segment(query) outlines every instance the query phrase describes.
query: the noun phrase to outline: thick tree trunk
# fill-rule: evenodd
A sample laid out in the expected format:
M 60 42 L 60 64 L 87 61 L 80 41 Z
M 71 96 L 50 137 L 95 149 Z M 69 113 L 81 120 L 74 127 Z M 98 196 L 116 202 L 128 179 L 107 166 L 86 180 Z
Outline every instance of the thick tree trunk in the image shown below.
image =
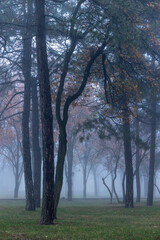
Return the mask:
M 40 207 L 41 191 L 41 152 L 39 144 L 39 116 L 38 105 L 37 86 L 37 82 L 35 78 L 32 78 L 32 139 L 33 157 L 33 169 L 34 187 L 34 194 L 35 204 L 37 208 Z
M 153 204 L 153 199 L 154 181 L 154 175 L 155 157 L 155 150 L 156 132 L 156 97 L 153 93 L 152 95 L 152 99 L 151 108 L 152 113 L 151 126 L 151 135 L 150 152 L 150 159 L 149 172 L 149 176 L 148 189 L 147 204 L 148 206 L 152 206 Z
M 57 218 L 57 209 L 60 197 L 61 189 L 62 189 L 63 179 L 63 173 L 65 157 L 67 149 L 67 144 L 66 131 L 65 127 L 61 127 L 60 130 L 59 139 L 59 143 L 58 154 L 56 170 L 55 185 L 54 203 L 54 218 Z
M 35 0 L 36 17 L 37 33 L 36 39 L 37 51 L 38 73 L 39 84 L 40 88 L 40 105 L 41 111 L 42 131 L 43 153 L 43 197 L 42 206 L 41 219 L 40 223 L 45 225 L 53 223 L 54 215 L 54 206 L 53 202 L 54 198 L 54 157 L 53 126 L 53 121 L 51 101 L 51 97 L 49 77 L 49 73 L 47 55 L 46 45 L 45 26 L 45 0 Z
M 133 208 L 133 173 L 132 160 L 131 143 L 130 125 L 130 119 L 129 110 L 127 104 L 128 103 L 124 103 L 123 116 L 123 129 L 124 147 L 125 164 L 126 180 L 126 190 L 125 203 L 125 207 L 128 208 Z
M 31 47 L 32 37 L 30 29 L 30 27 L 32 16 L 32 5 L 31 1 L 28 0 L 27 2 L 26 27 L 26 31 L 23 37 L 23 73 L 25 81 L 24 88 L 24 102 L 22 120 L 22 139 L 23 153 L 24 173 L 25 182 L 26 202 L 26 210 L 35 210 L 34 194 L 33 189 L 32 173 L 31 164 L 30 142 L 29 129 L 30 106 L 30 101 L 31 81 Z
M 140 161 L 139 146 L 139 122 L 136 118 L 136 123 L 135 121 L 136 125 L 136 185 L 137 193 L 136 202 L 140 202 L 141 189 L 139 188 L 141 187 L 140 184 L 140 173 L 139 169 L 140 165 Z

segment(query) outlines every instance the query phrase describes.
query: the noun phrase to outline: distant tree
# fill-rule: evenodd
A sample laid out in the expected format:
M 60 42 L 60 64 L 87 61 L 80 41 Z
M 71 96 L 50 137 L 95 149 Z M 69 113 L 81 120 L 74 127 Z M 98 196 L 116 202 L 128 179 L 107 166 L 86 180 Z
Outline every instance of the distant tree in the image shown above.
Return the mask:
M 5 127 L 5 130 L 3 130 L 3 137 L 1 138 L 1 142 L 0 149 L 1 147 L 0 154 L 4 163 L 4 165 L 8 165 L 11 167 L 14 177 L 15 181 L 14 194 L 14 198 L 18 198 L 18 194 L 20 185 L 21 183 L 23 173 L 23 169 L 22 150 L 21 135 L 20 124 L 20 120 L 19 122 L 17 118 L 16 120 L 11 120 L 7 121 L 7 123 Z

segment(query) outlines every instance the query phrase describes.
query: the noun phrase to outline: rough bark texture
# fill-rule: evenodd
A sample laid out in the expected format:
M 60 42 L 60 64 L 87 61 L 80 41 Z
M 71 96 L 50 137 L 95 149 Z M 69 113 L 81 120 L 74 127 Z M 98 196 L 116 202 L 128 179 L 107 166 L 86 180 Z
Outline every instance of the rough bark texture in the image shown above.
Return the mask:
M 137 139 L 136 144 L 136 185 L 137 193 L 136 202 L 140 202 L 141 189 L 140 188 L 140 173 L 139 169 L 140 165 L 140 161 L 139 146 L 139 122 L 136 118 L 136 123 L 135 121 L 136 127 L 136 141 Z
M 125 203 L 125 207 L 128 208 L 132 208 L 133 206 L 133 173 L 132 160 L 131 143 L 130 125 L 129 110 L 127 104 L 128 103 L 124 103 L 123 116 L 123 129 L 124 147 L 125 163 L 126 181 L 126 188 Z
M 36 78 L 32 78 L 32 140 L 33 158 L 33 169 L 34 187 L 34 194 L 35 204 L 37 208 L 39 208 L 41 203 L 40 198 L 41 200 L 41 152 L 39 142 L 39 116 L 38 105 L 37 86 L 37 82 Z
M 34 194 L 33 189 L 32 173 L 31 164 L 30 142 L 29 129 L 30 106 L 30 102 L 31 82 L 31 47 L 32 37 L 30 29 L 30 27 L 32 16 L 32 3 L 29 1 L 27 1 L 27 5 L 26 24 L 26 29 L 23 38 L 23 73 L 25 82 L 24 87 L 24 104 L 23 108 L 22 125 L 22 137 L 23 153 L 24 173 L 25 184 L 26 202 L 26 210 L 35 210 Z
M 155 150 L 156 132 L 156 95 L 155 97 L 153 93 L 152 95 L 152 99 L 151 108 L 152 113 L 151 126 L 151 135 L 150 152 L 150 157 L 149 174 L 148 191 L 147 201 L 147 205 L 149 206 L 153 205 L 153 199 L 154 181 L 154 175 L 155 157 Z
M 45 225 L 53 223 L 53 215 L 54 185 L 54 161 L 53 146 L 54 148 L 53 139 L 53 120 L 51 102 L 51 95 L 50 88 L 49 75 L 47 55 L 46 47 L 45 26 L 45 0 L 35 0 L 36 17 L 37 33 L 36 39 L 37 51 L 38 73 L 39 84 L 40 88 L 40 105 L 41 111 L 42 131 L 43 153 L 43 197 L 42 206 L 41 219 L 40 223 Z

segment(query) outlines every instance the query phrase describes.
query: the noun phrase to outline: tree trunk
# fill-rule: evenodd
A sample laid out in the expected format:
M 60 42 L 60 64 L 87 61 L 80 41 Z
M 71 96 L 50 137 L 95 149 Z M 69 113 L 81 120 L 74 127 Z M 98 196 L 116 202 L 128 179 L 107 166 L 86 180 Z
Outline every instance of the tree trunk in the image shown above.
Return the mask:
M 113 183 L 113 191 L 116 197 L 118 203 L 122 203 L 121 202 L 119 199 L 118 195 L 116 191 L 115 185 L 115 181 L 117 177 L 117 170 L 118 166 L 119 158 L 116 159 L 116 164 L 114 170 L 114 175 L 112 183 Z
M 31 1 L 27 0 L 27 11 L 28 11 L 26 15 L 26 31 L 23 37 L 23 73 L 25 82 L 24 87 L 24 102 L 22 120 L 22 137 L 23 153 L 24 173 L 25 182 L 26 202 L 26 210 L 35 210 L 34 194 L 33 189 L 32 173 L 31 164 L 30 142 L 29 129 L 30 106 L 30 101 L 31 81 L 31 47 L 32 37 L 30 29 L 31 22 L 32 16 L 32 5 Z
M 39 144 L 39 119 L 38 104 L 37 87 L 37 83 L 36 78 L 32 78 L 32 139 L 33 157 L 33 167 L 34 189 L 34 194 L 35 204 L 37 208 L 40 207 L 41 191 L 41 152 Z
M 62 189 L 63 179 L 63 173 L 65 157 L 67 149 L 67 144 L 66 131 L 65 127 L 61 127 L 60 130 L 59 139 L 59 143 L 58 154 L 56 170 L 55 185 L 54 203 L 54 218 L 57 218 L 57 209 L 60 197 L 61 189 Z
M 136 118 L 136 183 L 137 195 L 136 202 L 140 202 L 141 189 L 140 188 L 140 171 L 139 173 L 140 161 L 139 146 L 139 122 Z
M 145 175 L 143 176 L 144 186 L 144 198 L 148 199 L 147 198 L 148 190 L 148 181 L 149 179 L 147 175 Z
M 72 201 L 72 176 L 73 160 L 73 141 L 72 137 L 69 137 L 68 140 L 68 148 L 67 153 L 68 169 L 68 174 L 67 178 L 68 188 L 68 200 L 71 201 Z
M 105 180 L 105 178 L 102 178 L 103 183 L 107 189 L 109 193 L 110 197 L 110 201 L 111 205 L 112 203 L 113 198 L 112 193 L 110 189 L 106 183 Z
M 123 203 L 125 203 L 125 181 L 126 173 L 124 171 L 122 181 L 122 187 L 123 199 Z
M 20 185 L 19 182 L 19 178 L 18 169 L 14 170 L 16 171 L 15 174 L 15 183 L 14 194 L 14 198 L 17 199 L 18 198 L 19 186 Z
M 124 103 L 123 116 L 123 129 L 124 147 L 125 164 L 126 178 L 126 190 L 125 203 L 125 207 L 128 208 L 133 208 L 133 173 L 132 160 L 131 143 L 130 125 L 130 116 L 128 106 L 126 102 Z
M 151 108 L 152 113 L 151 126 L 151 136 L 150 153 L 150 159 L 149 172 L 149 176 L 148 189 L 147 204 L 148 206 L 152 206 L 153 204 L 153 199 L 154 181 L 154 174 L 155 156 L 155 150 L 156 132 L 156 97 L 153 93 L 152 95 L 152 99 Z
M 49 73 L 47 55 L 46 45 L 45 22 L 45 0 L 35 0 L 36 19 L 37 31 L 36 42 L 37 52 L 38 74 L 39 83 L 40 89 L 40 105 L 41 111 L 42 131 L 43 153 L 43 197 L 42 206 L 41 219 L 40 223 L 45 225 L 53 223 L 54 215 L 54 206 L 53 202 L 54 198 L 54 157 L 53 126 L 53 121 L 51 101 L 51 97 L 49 77 Z
M 86 178 L 88 178 L 86 176 L 87 172 L 86 174 L 87 169 L 86 168 L 86 164 L 83 169 L 83 198 L 86 198 L 86 186 L 87 182 Z
M 98 169 L 93 167 L 92 170 L 94 182 L 94 187 L 95 197 L 98 197 L 98 191 L 97 183 L 97 179 L 96 170 Z

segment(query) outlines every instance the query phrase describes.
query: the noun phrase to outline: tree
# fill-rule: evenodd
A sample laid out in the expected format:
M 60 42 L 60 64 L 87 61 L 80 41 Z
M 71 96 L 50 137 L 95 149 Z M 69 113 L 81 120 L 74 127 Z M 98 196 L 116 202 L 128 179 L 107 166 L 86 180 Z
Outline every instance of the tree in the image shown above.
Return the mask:
M 51 101 L 51 97 L 49 77 L 48 63 L 47 56 L 46 43 L 45 20 L 45 0 L 39 1 L 40 0 L 35 0 L 36 18 L 37 30 L 36 39 L 37 57 L 38 71 L 38 75 L 40 91 L 40 105 L 41 113 L 42 131 L 43 153 L 43 198 L 42 205 L 41 220 L 41 224 L 52 224 L 54 217 L 53 207 L 54 195 L 54 154 L 53 149 L 54 145 L 53 138 L 53 121 Z
M 41 195 L 41 151 L 39 143 L 39 106 L 38 97 L 37 84 L 37 80 L 36 78 L 32 78 L 32 140 L 33 158 L 33 167 L 34 185 L 34 195 L 35 203 L 36 207 L 40 207 Z
M 21 182 L 23 174 L 23 168 L 22 151 L 21 134 L 20 125 L 20 121 L 17 119 L 7 120 L 6 123 L 5 130 L 3 130 L 3 137 L 1 140 L 1 148 L 0 155 L 1 155 L 4 162 L 4 165 L 10 165 L 14 176 L 15 181 L 14 194 L 14 198 L 18 198 L 19 189 Z
M 31 30 L 32 16 L 32 2 L 28 0 L 27 2 L 27 6 L 25 4 L 25 2 L 23 2 L 24 6 L 24 15 L 26 23 L 25 22 L 26 29 L 25 27 L 25 32 L 23 35 L 23 73 L 25 82 L 24 87 L 24 102 L 22 118 L 22 139 L 23 153 L 24 173 L 25 181 L 26 203 L 26 210 L 30 211 L 31 210 L 35 210 L 34 192 L 33 187 L 32 173 L 31 164 L 30 140 L 29 124 L 30 110 L 31 88 L 31 52 L 32 34 Z M 26 7 L 27 7 L 27 14 L 25 11 Z

